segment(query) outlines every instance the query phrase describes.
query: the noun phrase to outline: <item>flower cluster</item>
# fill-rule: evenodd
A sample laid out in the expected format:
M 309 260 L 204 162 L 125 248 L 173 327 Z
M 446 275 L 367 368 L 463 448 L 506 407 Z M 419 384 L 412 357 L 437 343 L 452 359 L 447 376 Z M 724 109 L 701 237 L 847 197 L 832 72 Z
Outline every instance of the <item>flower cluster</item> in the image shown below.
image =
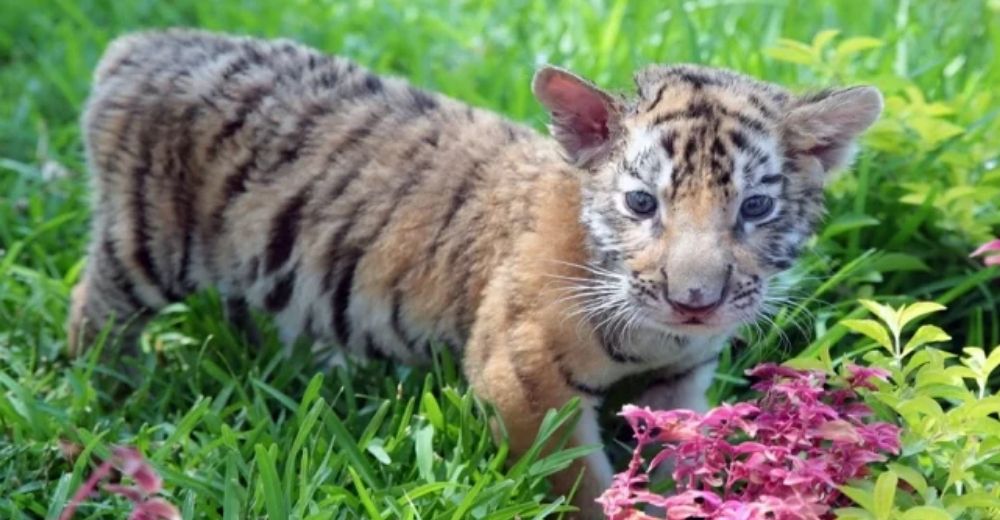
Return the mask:
M 175 506 L 166 500 L 156 496 L 162 489 L 162 480 L 156 472 L 134 447 L 114 447 L 111 459 L 103 462 L 80 487 L 63 510 L 59 518 L 61 520 L 70 520 L 74 515 L 77 508 L 97 487 L 101 481 L 110 476 L 115 469 L 135 482 L 135 486 L 127 486 L 119 484 L 106 484 L 102 486 L 104 490 L 124 497 L 133 503 L 133 509 L 127 520 L 181 520 L 181 515 Z
M 873 368 L 852 367 L 841 385 L 831 385 L 823 373 L 765 364 L 748 373 L 761 381 L 752 387 L 763 395 L 755 401 L 721 406 L 702 415 L 688 410 L 656 411 L 626 405 L 622 413 L 631 426 L 638 444 L 628 469 L 617 475 L 611 488 L 599 499 L 607 516 L 615 520 L 654 518 L 640 511 L 643 505 L 665 509 L 667 519 L 701 518 L 734 520 L 771 519 L 822 519 L 832 517 L 832 508 L 847 504 L 836 487 L 864 474 L 869 463 L 885 460 L 884 453 L 899 454 L 899 429 L 894 425 L 866 420 L 872 411 L 858 399 L 858 388 L 873 388 L 872 378 L 886 378 L 887 372 Z M 663 464 L 671 464 L 677 493 L 667 496 L 648 491 L 649 473 Z M 649 445 L 660 450 L 647 464 L 641 455 Z

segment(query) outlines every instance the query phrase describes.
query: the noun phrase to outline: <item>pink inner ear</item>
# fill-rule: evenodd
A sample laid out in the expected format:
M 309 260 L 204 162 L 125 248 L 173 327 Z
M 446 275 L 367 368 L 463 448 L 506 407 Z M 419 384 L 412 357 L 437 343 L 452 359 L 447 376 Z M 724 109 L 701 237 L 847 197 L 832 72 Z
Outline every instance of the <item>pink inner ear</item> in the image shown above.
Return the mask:
M 572 127 L 567 129 L 578 135 L 586 145 L 596 144 L 605 140 L 609 137 L 608 123 L 609 113 L 606 101 L 601 94 L 588 86 L 570 77 L 556 75 L 551 78 L 546 86 L 546 103 L 552 112 L 556 114 Z

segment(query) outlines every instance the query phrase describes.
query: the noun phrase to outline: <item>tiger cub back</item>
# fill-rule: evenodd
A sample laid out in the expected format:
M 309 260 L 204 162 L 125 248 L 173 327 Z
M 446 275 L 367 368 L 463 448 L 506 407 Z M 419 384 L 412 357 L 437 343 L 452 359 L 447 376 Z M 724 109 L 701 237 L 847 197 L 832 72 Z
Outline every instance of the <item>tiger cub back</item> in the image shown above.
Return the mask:
M 273 313 L 286 341 L 304 335 L 345 345 L 357 353 L 413 360 L 426 356 L 429 341 L 437 338 L 457 347 L 467 340 L 477 302 L 490 270 L 525 220 L 529 183 L 519 181 L 543 174 L 535 165 L 559 159 L 553 149 L 534 132 L 488 113 L 410 86 L 401 80 L 376 76 L 347 60 L 325 55 L 289 41 L 267 41 L 176 30 L 130 35 L 113 42 L 98 67 L 83 123 L 95 194 L 92 240 L 86 274 L 77 292 L 72 343 L 78 346 L 113 315 L 136 330 L 153 311 L 202 288 L 216 288 L 227 298 Z

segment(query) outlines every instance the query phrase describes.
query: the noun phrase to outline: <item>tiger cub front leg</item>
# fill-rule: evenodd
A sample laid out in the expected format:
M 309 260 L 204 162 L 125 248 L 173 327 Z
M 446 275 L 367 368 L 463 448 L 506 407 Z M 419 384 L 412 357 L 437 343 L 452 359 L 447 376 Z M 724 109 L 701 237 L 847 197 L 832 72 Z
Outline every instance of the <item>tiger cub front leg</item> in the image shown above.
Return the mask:
M 522 321 L 503 326 L 497 323 L 481 324 L 473 332 L 465 358 L 464 372 L 479 397 L 491 403 L 499 414 L 507 433 L 512 454 L 518 456 L 525 453 L 532 445 L 547 411 L 560 408 L 574 397 L 581 397 L 582 409 L 571 438 L 571 443 L 575 446 L 601 444 L 597 416 L 590 398 L 569 387 L 560 373 L 554 356 L 556 351 L 544 325 L 529 321 Z M 604 518 L 595 500 L 610 484 L 613 470 L 603 450 L 599 450 L 554 476 L 552 483 L 555 493 L 568 494 L 579 479 L 573 502 L 581 511 L 575 518 Z

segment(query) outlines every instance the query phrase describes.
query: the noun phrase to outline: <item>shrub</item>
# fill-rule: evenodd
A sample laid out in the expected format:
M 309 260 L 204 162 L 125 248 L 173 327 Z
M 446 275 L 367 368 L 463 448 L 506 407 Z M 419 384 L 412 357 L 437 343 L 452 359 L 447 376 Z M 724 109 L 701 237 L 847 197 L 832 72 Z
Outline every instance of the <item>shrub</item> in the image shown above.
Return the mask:
M 869 366 L 884 370 L 888 376 L 867 396 L 880 415 L 902 426 L 902 448 L 900 456 L 875 478 L 840 488 L 856 502 L 857 506 L 837 511 L 842 519 L 878 519 L 931 520 L 957 518 L 996 518 L 1000 505 L 1000 422 L 996 419 L 1000 408 L 1000 396 L 991 393 L 988 381 L 1000 364 L 1000 348 L 995 348 L 988 354 L 980 347 L 966 347 L 960 357 L 929 345 L 951 340 L 943 330 L 933 325 L 922 325 L 903 342 L 903 330 L 921 317 L 945 309 L 941 305 L 925 302 L 894 308 L 864 299 L 861 303 L 879 319 L 846 320 L 842 323 L 849 328 L 874 340 L 876 347 L 863 356 Z M 828 371 L 833 369 L 829 356 L 821 356 Z

